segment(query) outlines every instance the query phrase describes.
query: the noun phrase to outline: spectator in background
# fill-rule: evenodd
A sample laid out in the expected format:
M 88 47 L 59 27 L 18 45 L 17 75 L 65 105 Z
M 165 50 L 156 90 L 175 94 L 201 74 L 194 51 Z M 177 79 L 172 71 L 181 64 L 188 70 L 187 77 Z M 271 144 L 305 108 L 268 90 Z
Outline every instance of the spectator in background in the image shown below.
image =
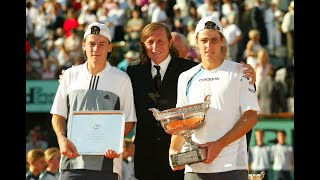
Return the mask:
M 192 57 L 188 56 L 190 55 L 189 53 L 191 49 L 186 38 L 183 34 L 176 32 L 171 32 L 173 44 L 176 49 L 177 49 L 179 54 L 178 57 L 190 60 L 193 60 L 194 57 L 190 56 Z
M 144 25 L 144 21 L 142 17 L 141 16 L 141 11 L 139 7 L 137 7 L 132 10 L 131 15 L 127 22 L 126 21 L 125 31 L 126 33 L 124 37 L 127 42 L 129 47 L 130 48 L 134 50 L 139 50 L 138 41 L 139 43 L 139 38 L 141 34 L 141 31 Z
M 261 35 L 259 31 L 257 29 L 253 29 L 249 31 L 249 36 L 250 40 L 247 43 L 245 53 L 246 59 L 246 63 L 250 64 L 251 66 L 255 68 L 258 60 L 257 61 L 257 57 L 259 50 L 261 50 L 263 47 L 260 42 Z
M 242 32 L 240 28 L 235 24 L 233 23 L 232 17 L 234 17 L 234 15 L 230 15 L 230 20 L 232 20 L 230 23 L 229 20 L 227 17 L 222 17 L 221 20 L 222 25 L 223 29 L 223 34 L 227 42 L 228 48 L 227 53 L 227 57 L 228 59 L 236 62 L 240 62 L 241 61 L 237 59 L 238 49 L 238 44 L 242 39 Z
M 202 11 L 200 13 L 199 17 L 203 18 L 208 16 L 212 16 L 218 18 L 219 20 L 221 16 L 221 12 L 217 10 L 218 2 L 213 0 L 209 0 L 208 3 L 208 7 L 206 8 Z
M 75 57 L 73 65 L 75 66 L 80 65 L 84 63 L 85 63 L 85 59 L 84 59 L 83 55 L 80 55 Z
M 195 35 L 195 28 L 196 26 L 194 21 L 188 21 L 187 26 L 187 40 L 188 42 L 191 47 L 191 48 L 195 48 L 196 47 L 195 38 L 194 39 Z
M 257 86 L 259 103 L 261 108 L 261 114 L 268 114 L 279 113 L 279 106 L 280 106 L 278 102 L 283 101 L 281 100 L 285 97 L 280 97 L 282 92 L 278 82 L 275 81 L 275 69 L 271 67 L 271 68 L 268 72 L 267 76 L 259 83 L 259 86 Z
M 33 68 L 31 59 L 29 59 L 31 58 L 27 56 L 26 61 L 26 79 L 29 80 L 39 80 L 41 79 L 41 75 Z
M 259 174 L 263 171 L 265 172 L 264 179 L 268 180 L 269 178 L 269 173 L 271 160 L 270 153 L 270 146 L 266 145 L 264 141 L 264 133 L 265 133 L 263 129 L 256 129 L 254 133 L 255 137 L 255 145 L 250 147 L 249 150 L 249 169 L 251 169 L 251 173 L 254 174 Z
M 65 20 L 63 25 L 63 29 L 65 32 L 65 34 L 66 38 L 70 36 L 72 32 L 72 30 L 77 29 L 79 25 L 79 23 L 77 19 L 77 13 L 76 15 L 77 11 L 75 9 L 71 8 L 70 7 L 67 11 L 67 15 L 66 20 Z
M 70 57 L 70 61 L 73 63 L 75 58 L 78 56 L 82 55 L 82 43 L 81 45 L 82 40 L 78 35 L 78 34 L 76 29 L 71 29 L 69 33 L 69 36 L 65 38 L 64 43 L 64 48 L 66 52 L 69 56 Z
M 125 59 L 124 59 L 118 63 L 117 68 L 118 68 L 123 71 L 126 72 L 127 68 L 129 65 L 131 63 L 139 59 L 139 53 L 135 51 L 131 50 L 130 50 L 124 55 Z
M 277 49 L 282 46 L 281 39 L 282 41 L 281 32 L 281 24 L 283 16 L 283 14 L 277 5 L 278 0 L 271 0 L 270 5 L 266 10 L 265 13 L 265 24 L 267 32 L 268 38 L 268 42 L 267 46 L 269 54 L 274 55 Z
M 52 64 L 51 61 L 46 61 L 48 62 L 43 65 L 43 70 L 41 74 L 41 79 L 44 80 L 50 80 L 55 79 L 56 75 L 55 68 L 55 64 Z
M 64 38 L 59 38 L 54 42 L 56 53 L 55 51 L 55 56 L 56 60 L 58 63 L 59 69 L 66 69 L 72 66 L 73 62 L 71 61 L 74 60 L 70 58 L 70 56 L 66 50 L 64 44 Z
M 177 4 L 176 3 L 173 7 L 174 16 L 172 18 L 173 25 L 171 31 L 177 32 L 182 34 L 185 35 L 187 34 L 186 24 L 185 19 L 182 15 L 180 6 Z
M 194 2 L 192 0 L 191 2 L 193 3 L 190 3 L 190 6 L 188 10 L 188 15 L 184 18 L 186 19 L 185 21 L 187 25 L 188 26 L 193 25 L 191 26 L 195 29 L 196 24 L 200 19 L 200 18 L 197 13 L 197 8 Z M 189 44 L 193 46 L 195 47 L 195 44 L 191 44 L 193 43 Z M 194 35 L 193 38 L 194 40 Z
M 44 151 L 45 156 L 45 160 L 47 165 L 46 169 L 40 175 L 39 180 L 58 180 L 59 175 L 59 171 L 61 154 L 59 149 L 55 147 L 50 147 Z
M 26 39 L 26 54 L 28 57 L 31 50 L 31 46 L 28 39 Z
M 253 29 L 257 29 L 260 33 L 260 41 L 262 46 L 266 46 L 268 43 L 268 37 L 266 28 L 265 23 L 265 12 L 266 6 L 263 0 L 256 0 L 255 3 L 255 4 L 252 10 L 251 19 Z
M 135 177 L 134 170 L 134 158 L 135 146 L 132 139 L 126 138 L 124 140 L 123 156 L 122 167 L 122 175 L 121 180 L 139 180 Z
M 124 29 L 125 21 L 124 23 L 125 14 L 124 10 L 120 8 L 120 3 L 118 1 L 114 1 L 114 7 L 108 12 L 108 16 L 113 18 L 114 20 L 114 24 L 115 32 L 113 40 L 115 42 L 119 41 L 123 41 L 124 39 Z
M 262 49 L 258 51 L 257 56 L 257 63 L 255 67 L 256 73 L 256 88 L 258 93 L 259 91 L 259 86 L 260 82 L 261 82 L 267 78 L 270 71 L 273 66 L 271 62 L 270 63 L 270 58 L 268 50 L 264 48 L 262 48 Z
M 227 18 L 231 24 L 235 24 L 238 25 L 239 23 L 239 10 L 238 3 L 235 2 L 231 0 L 222 0 L 223 4 L 221 6 L 221 10 L 222 16 Z
M 167 5 L 167 1 L 165 0 L 158 0 L 157 3 L 157 4 L 152 14 L 151 22 L 158 22 L 166 24 L 171 25 L 171 24 L 166 12 Z
M 45 64 L 47 60 L 46 52 L 42 46 L 42 42 L 41 42 L 40 38 L 35 38 L 35 45 L 32 47 L 31 48 L 29 55 L 34 70 L 38 72 L 37 73 L 41 74 L 43 69 L 43 64 Z
M 44 140 L 42 140 L 40 135 L 35 129 L 31 129 L 29 132 L 28 137 L 26 144 L 26 153 L 33 149 L 35 149 L 40 148 L 44 150 L 47 149 L 48 145 L 48 142 Z
M 281 28 L 282 32 L 286 34 L 286 39 L 288 56 L 289 60 L 292 60 L 293 62 L 294 52 L 294 1 L 291 1 L 288 8 L 289 11 L 284 15 L 283 20 L 281 26 Z
M 277 104 L 277 112 L 288 112 L 288 109 L 287 98 L 292 97 L 293 97 L 294 93 L 293 84 L 293 69 L 285 67 L 279 69 L 277 69 L 275 73 L 275 79 L 277 86 L 277 96 L 276 100 Z
M 251 20 L 251 16 L 253 9 L 248 3 L 244 3 L 243 7 L 240 9 L 242 9 L 239 13 L 241 14 L 239 19 L 239 23 L 238 25 L 242 32 L 242 41 L 239 42 L 238 59 L 241 59 L 242 61 L 246 61 L 247 56 L 246 58 L 245 52 L 247 43 L 250 40 L 249 35 L 249 31 L 253 29 L 253 23 Z M 256 1 L 254 0 L 249 0 L 252 1 Z
M 45 170 L 46 166 L 46 164 L 44 150 L 40 148 L 35 148 L 37 149 L 31 149 L 31 150 L 27 152 L 26 157 L 27 167 L 26 180 L 38 180 L 41 173 Z
M 45 13 L 45 9 L 43 5 L 42 5 L 37 8 L 38 13 L 37 14 L 34 18 L 33 36 L 42 40 L 45 40 L 43 39 L 47 38 L 47 32 L 48 34 L 46 21 L 47 19 L 47 14 Z
M 274 175 L 273 180 L 292 180 L 291 173 L 294 167 L 294 163 L 293 148 L 291 145 L 286 144 L 286 132 L 283 130 L 278 130 L 277 133 L 277 144 L 271 146 L 271 152 L 272 168 L 274 172 Z
M 47 21 L 47 27 L 48 31 L 54 31 L 59 28 L 63 28 L 64 23 L 65 19 L 62 9 L 61 4 L 56 2 L 54 3 L 52 3 L 52 8 L 50 10 Z
M 128 5 L 124 10 L 124 15 L 125 19 L 124 20 L 126 23 L 131 17 L 132 19 L 132 12 L 136 10 L 139 10 L 140 16 L 141 14 L 141 1 L 139 0 L 128 0 Z M 138 4 L 139 2 L 137 1 L 140 1 L 140 5 Z

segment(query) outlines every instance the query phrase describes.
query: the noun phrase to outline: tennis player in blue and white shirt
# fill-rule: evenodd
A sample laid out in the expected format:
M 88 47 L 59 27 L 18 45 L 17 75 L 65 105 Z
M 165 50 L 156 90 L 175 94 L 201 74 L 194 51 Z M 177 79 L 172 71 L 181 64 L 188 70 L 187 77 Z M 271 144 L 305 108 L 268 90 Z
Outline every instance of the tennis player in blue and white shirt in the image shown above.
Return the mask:
M 196 29 L 196 43 L 201 55 L 202 62 L 198 65 L 180 74 L 178 81 L 178 92 L 177 107 L 198 103 L 202 103 L 207 95 L 210 95 L 210 104 L 206 114 L 206 124 L 192 135 L 192 139 L 200 147 L 207 148 L 207 158 L 203 162 L 172 168 L 174 170 L 185 168 L 185 180 L 200 180 L 213 179 L 236 180 L 248 180 L 248 158 L 246 137 L 246 133 L 252 129 L 257 122 L 258 117 L 257 115 L 260 110 L 254 85 L 249 84 L 250 80 L 244 76 L 242 64 L 225 59 L 225 40 L 222 31 L 221 23 L 217 18 L 211 17 L 204 17 L 198 23 Z M 170 147 L 170 154 L 176 153 L 181 151 L 181 146 L 185 141 L 184 136 L 174 135 L 173 134 Z

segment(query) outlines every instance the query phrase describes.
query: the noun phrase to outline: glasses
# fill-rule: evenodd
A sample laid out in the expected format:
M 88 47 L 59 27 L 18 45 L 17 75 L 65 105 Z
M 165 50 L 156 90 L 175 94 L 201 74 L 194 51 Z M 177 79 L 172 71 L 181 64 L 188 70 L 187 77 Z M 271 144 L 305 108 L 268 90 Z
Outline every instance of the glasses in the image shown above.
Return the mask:
M 221 30 L 219 26 L 215 23 L 211 21 L 207 21 L 205 24 L 204 29 L 210 29 L 219 30 L 220 31 Z
M 100 33 L 100 28 L 97 26 L 92 26 L 91 29 L 91 34 L 94 34 L 99 35 Z

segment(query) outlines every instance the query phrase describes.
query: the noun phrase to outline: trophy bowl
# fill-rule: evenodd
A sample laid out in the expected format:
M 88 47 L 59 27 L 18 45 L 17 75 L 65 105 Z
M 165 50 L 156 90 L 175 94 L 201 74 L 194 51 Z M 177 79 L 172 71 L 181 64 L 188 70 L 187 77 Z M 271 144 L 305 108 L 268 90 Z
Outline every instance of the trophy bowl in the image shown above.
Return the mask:
M 181 165 L 197 163 L 206 159 L 206 149 L 199 149 L 196 143 L 191 140 L 191 135 L 196 131 L 205 125 L 205 115 L 210 103 L 210 96 L 208 95 L 204 98 L 204 102 L 202 103 L 193 104 L 175 108 L 173 108 L 161 111 L 155 108 L 149 108 L 149 110 L 153 112 L 153 116 L 154 116 L 156 120 L 160 121 L 161 125 L 165 131 L 167 133 L 171 135 L 182 135 L 186 140 L 185 144 L 182 147 L 181 153 L 176 154 L 174 155 L 170 155 L 171 157 L 173 167 L 179 166 Z

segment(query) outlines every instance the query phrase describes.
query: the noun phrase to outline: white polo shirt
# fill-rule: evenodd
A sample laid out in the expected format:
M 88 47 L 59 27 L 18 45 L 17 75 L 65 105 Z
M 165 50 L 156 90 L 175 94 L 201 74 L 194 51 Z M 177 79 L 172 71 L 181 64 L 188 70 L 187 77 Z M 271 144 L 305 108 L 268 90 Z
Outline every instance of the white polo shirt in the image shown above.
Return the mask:
M 180 74 L 178 82 L 178 92 L 177 107 L 204 102 L 204 98 L 206 95 L 210 95 L 210 104 L 206 114 L 206 125 L 192 135 L 192 140 L 197 143 L 201 144 L 217 140 L 227 133 L 235 124 L 240 118 L 245 111 L 250 110 L 260 111 L 260 110 L 254 86 L 249 84 L 250 79 L 244 77 L 243 69 L 241 64 L 233 61 L 225 60 L 218 68 L 209 71 L 202 68 L 200 64 Z M 246 137 L 243 136 L 223 149 L 217 158 L 209 164 L 203 163 L 202 162 L 185 166 L 185 172 L 211 173 L 228 171 L 242 169 L 248 169 L 248 159 Z
M 105 69 L 95 76 L 91 75 L 87 68 L 87 61 L 83 64 L 66 70 L 60 83 L 50 112 L 52 114 L 57 114 L 70 119 L 73 111 L 108 110 L 120 110 L 124 112 L 126 122 L 136 122 L 137 120 L 135 110 L 131 80 L 126 73 L 112 66 L 107 62 Z M 113 162 L 109 162 L 108 159 L 103 156 L 89 156 L 82 155 L 73 159 L 69 159 L 65 156 L 62 156 L 60 169 L 79 169 L 102 170 L 109 170 L 121 175 L 122 154 L 119 158 L 114 158 Z M 68 130 L 70 126 L 69 120 L 68 122 Z

